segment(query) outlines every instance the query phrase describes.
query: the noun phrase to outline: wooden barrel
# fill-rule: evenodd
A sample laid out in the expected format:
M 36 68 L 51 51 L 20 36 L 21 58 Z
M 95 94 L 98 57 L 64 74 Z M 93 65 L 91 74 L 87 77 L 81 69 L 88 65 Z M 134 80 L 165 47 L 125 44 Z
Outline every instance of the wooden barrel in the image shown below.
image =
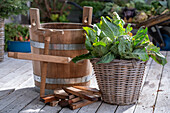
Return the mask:
M 44 24 L 38 25 L 40 29 L 37 29 L 32 26 L 30 28 L 30 34 L 31 42 L 30 40 L 31 48 L 31 52 L 35 54 L 43 54 L 44 52 L 44 37 L 46 36 L 50 36 L 51 38 L 50 44 L 49 47 L 49 55 L 59 56 L 70 57 L 72 58 L 79 55 L 84 54 L 88 52 L 85 48 L 85 37 L 83 36 L 84 32 L 82 28 L 84 26 L 83 24 L 69 23 L 46 23 Z M 55 89 L 60 89 L 64 86 L 82 85 L 87 86 L 89 85 L 92 74 L 92 66 L 89 60 L 85 60 L 76 64 L 72 62 L 71 62 L 67 64 L 48 63 L 46 80 L 45 93 L 50 93 Z M 37 90 L 39 90 L 40 89 L 41 75 L 42 62 L 37 61 L 33 61 L 33 69 L 35 85 Z M 39 19 L 34 19 L 32 22 L 36 20 L 35 24 L 39 23 Z

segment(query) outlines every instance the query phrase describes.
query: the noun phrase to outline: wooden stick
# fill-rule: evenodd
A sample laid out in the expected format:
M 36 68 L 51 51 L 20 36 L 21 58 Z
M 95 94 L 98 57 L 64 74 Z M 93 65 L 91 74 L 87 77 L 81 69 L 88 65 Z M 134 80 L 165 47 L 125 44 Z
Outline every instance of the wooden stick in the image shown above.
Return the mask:
M 68 93 L 67 93 L 63 90 L 54 90 L 54 93 L 55 97 L 62 99 L 68 99 L 69 97 Z
M 82 100 L 82 101 L 76 103 L 72 103 L 70 106 L 70 109 L 74 110 L 75 109 L 85 106 L 89 104 L 91 104 L 95 102 L 95 101 Z
M 71 104 L 79 101 L 82 100 L 80 97 L 75 97 L 77 98 L 70 99 L 69 98 L 68 103 Z
M 92 17 L 93 7 L 89 7 L 85 6 L 83 8 L 83 20 L 82 21 L 83 25 L 91 25 L 92 21 Z
M 39 61 L 47 62 L 58 63 L 68 63 L 72 60 L 71 59 L 70 57 L 62 57 L 58 56 L 46 55 L 39 54 L 25 53 L 12 52 L 8 52 L 8 57 L 10 57 L 18 59 L 30 60 Z
M 69 95 L 69 99 L 72 99 L 76 97 L 75 95 Z
M 41 73 L 41 78 L 40 91 L 40 97 L 43 97 L 45 92 L 46 76 L 47 74 L 47 68 L 48 62 L 42 62 Z M 50 37 L 45 37 L 45 41 L 44 52 L 45 55 L 48 55 L 49 49 Z
M 69 106 L 68 100 L 62 100 L 58 103 L 62 108 L 65 107 Z
M 45 103 L 50 103 L 48 102 L 59 100 L 53 95 L 46 95 L 48 96 L 40 97 L 40 101 L 41 101 Z
M 101 95 L 100 91 L 99 90 L 95 88 L 91 88 L 87 86 L 72 86 L 75 88 L 83 90 L 96 94 Z
M 57 100 L 50 102 L 50 106 L 54 107 L 55 106 L 59 103 L 59 101 L 55 101 Z
M 72 87 L 63 87 L 64 90 L 68 93 L 70 93 L 77 96 L 91 101 L 95 101 L 99 100 L 100 96 L 98 95 L 94 95 L 93 93 L 93 95 L 88 93 L 88 92 L 83 91 Z

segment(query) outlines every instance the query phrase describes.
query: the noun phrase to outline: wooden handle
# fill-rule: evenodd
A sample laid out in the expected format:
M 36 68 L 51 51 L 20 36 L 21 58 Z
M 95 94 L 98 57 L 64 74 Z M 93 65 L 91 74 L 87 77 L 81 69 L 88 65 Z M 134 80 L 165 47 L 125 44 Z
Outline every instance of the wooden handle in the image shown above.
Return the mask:
M 83 25 L 91 25 L 92 21 L 92 16 L 93 8 L 91 7 L 84 6 L 83 9 L 83 20 L 82 21 Z
M 46 55 L 39 54 L 25 53 L 12 52 L 8 52 L 8 57 L 10 57 L 18 59 L 30 60 L 37 61 L 47 62 L 56 63 L 61 63 L 66 64 L 70 62 L 71 60 L 71 58 L 69 57 L 64 57 L 60 56 L 62 57 L 58 56 Z
M 40 20 L 39 9 L 35 8 L 30 8 L 30 13 L 31 27 L 32 29 L 36 30 L 40 28 Z
M 46 80 L 47 70 L 48 62 L 42 62 L 41 73 L 41 79 L 40 92 L 40 97 L 43 97 L 45 93 L 45 86 Z M 49 51 L 49 49 L 50 37 L 45 37 L 45 41 L 44 50 L 44 55 L 48 55 Z

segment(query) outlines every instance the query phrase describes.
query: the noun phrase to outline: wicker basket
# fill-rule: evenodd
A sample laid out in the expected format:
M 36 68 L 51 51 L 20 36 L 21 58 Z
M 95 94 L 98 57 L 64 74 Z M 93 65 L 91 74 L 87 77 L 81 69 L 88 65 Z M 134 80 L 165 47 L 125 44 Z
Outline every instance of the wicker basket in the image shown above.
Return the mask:
M 133 60 L 115 60 L 110 63 L 100 64 L 96 64 L 96 62 L 100 59 L 91 59 L 91 64 L 92 62 L 93 66 L 96 76 L 98 84 L 102 94 L 102 98 L 104 102 L 112 104 L 121 105 L 125 105 L 134 104 L 137 100 L 139 96 L 141 85 L 145 69 L 146 62 L 139 61 Z

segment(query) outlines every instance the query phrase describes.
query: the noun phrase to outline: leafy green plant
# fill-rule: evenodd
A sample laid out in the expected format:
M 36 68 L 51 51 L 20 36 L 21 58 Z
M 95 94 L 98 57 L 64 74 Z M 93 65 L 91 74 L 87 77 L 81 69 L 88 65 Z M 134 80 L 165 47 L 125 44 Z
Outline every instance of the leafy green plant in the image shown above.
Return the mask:
M 5 24 L 5 50 L 7 50 L 7 42 L 10 41 L 30 41 L 29 35 L 29 31 L 28 27 L 17 24 L 11 23 L 7 24 Z
M 86 48 L 89 52 L 86 54 L 81 55 L 76 57 L 71 60 L 76 63 L 80 60 L 87 59 L 96 58 L 100 58 L 99 62 L 96 63 L 108 63 L 115 59 L 135 59 L 145 61 L 149 60 L 149 57 L 153 58 L 156 62 L 160 64 L 165 65 L 167 62 L 166 58 L 159 52 L 160 49 L 153 45 L 149 40 L 147 33 L 147 28 L 145 28 L 141 27 L 138 31 L 136 35 L 132 36 L 130 32 L 132 29 L 132 27 L 130 27 L 130 23 L 126 28 L 123 27 L 125 23 L 119 16 L 117 13 L 114 13 L 114 17 L 112 19 L 108 17 L 104 18 L 105 17 L 101 17 L 101 19 L 100 23 L 95 24 L 94 23 L 93 28 L 87 27 L 83 27 L 83 28 L 86 32 L 86 40 L 85 42 Z
M 28 11 L 27 2 L 32 0 L 0 0 L 0 5 L 1 3 L 0 8 L 0 18 L 7 18 L 12 15 L 24 14 L 26 11 L 27 9 Z

